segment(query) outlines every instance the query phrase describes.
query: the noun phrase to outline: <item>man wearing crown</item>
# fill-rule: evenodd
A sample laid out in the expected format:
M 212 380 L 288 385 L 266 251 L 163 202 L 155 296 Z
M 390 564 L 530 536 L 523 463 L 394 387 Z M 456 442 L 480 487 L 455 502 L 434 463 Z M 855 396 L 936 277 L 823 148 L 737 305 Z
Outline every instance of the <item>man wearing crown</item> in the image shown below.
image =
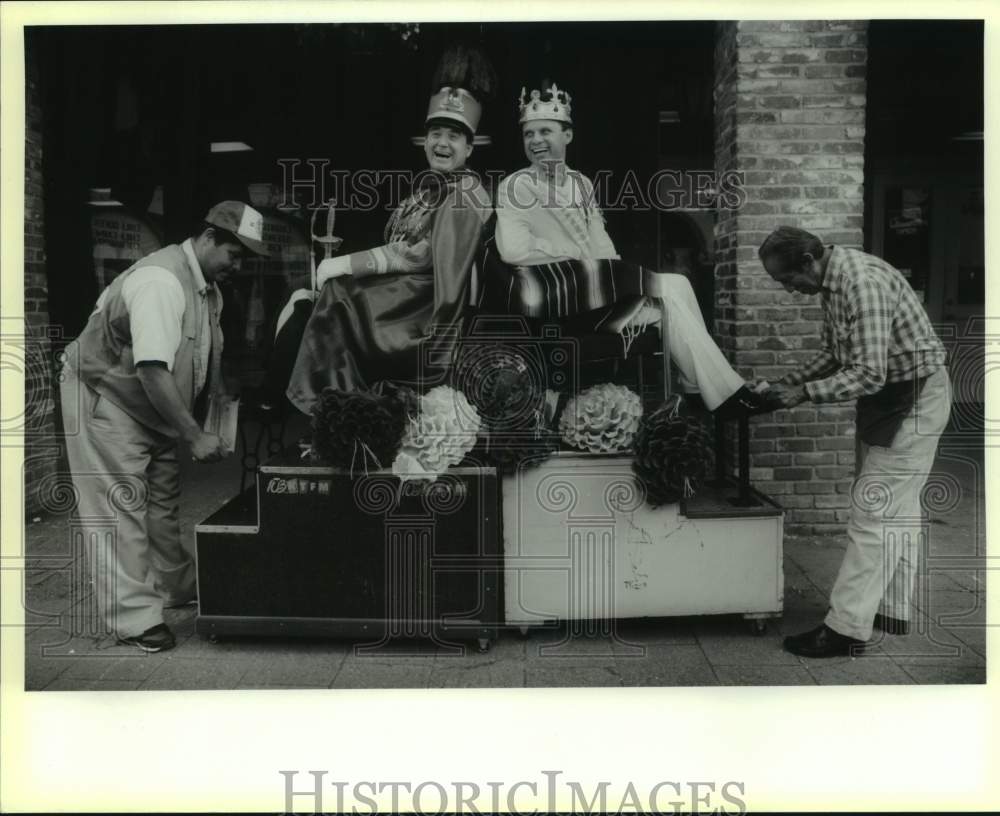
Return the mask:
M 497 197 L 496 246 L 503 263 L 517 267 L 516 274 L 500 287 L 508 294 L 508 307 L 516 289 L 521 308 L 543 316 L 572 317 L 585 311 L 598 331 L 618 331 L 627 338 L 659 318 L 659 312 L 649 306 L 638 285 L 630 291 L 618 283 L 627 279 L 640 280 L 642 269 L 622 262 L 608 234 L 589 179 L 566 165 L 566 150 L 574 138 L 570 95 L 553 84 L 548 91 L 533 90 L 526 100 L 523 88 L 519 107 L 524 151 L 531 165 L 506 177 L 500 184 Z M 729 416 L 766 410 L 764 399 L 745 384 L 709 336 L 690 283 L 684 275 L 661 275 L 668 314 L 671 355 L 686 385 L 698 389 L 707 408 Z
M 447 52 L 439 69 L 425 120 L 424 151 L 430 172 L 421 174 L 417 188 L 394 212 L 385 229 L 386 244 L 369 250 L 324 260 L 317 269 L 321 293 L 306 327 L 286 394 L 292 403 L 308 414 L 325 386 L 347 391 L 368 388 L 383 380 L 401 381 L 425 387 L 443 377 L 453 356 L 465 312 L 474 295 L 474 260 L 481 249 L 483 232 L 493 213 L 491 198 L 475 173 L 464 166 L 473 149 L 473 138 L 483 110 L 477 97 L 489 92 L 493 81 L 477 54 L 460 47 Z M 463 78 L 473 90 L 458 85 Z

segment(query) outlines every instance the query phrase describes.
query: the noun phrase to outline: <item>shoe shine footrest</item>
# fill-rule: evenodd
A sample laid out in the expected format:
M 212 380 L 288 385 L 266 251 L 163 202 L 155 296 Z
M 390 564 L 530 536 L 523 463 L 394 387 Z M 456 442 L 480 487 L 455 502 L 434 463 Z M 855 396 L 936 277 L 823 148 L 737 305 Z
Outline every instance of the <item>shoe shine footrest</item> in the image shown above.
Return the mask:
M 197 631 L 206 634 L 272 634 L 365 637 L 423 637 L 493 639 L 500 619 L 498 541 L 498 482 L 493 467 L 453 468 L 433 483 L 402 482 L 390 472 L 351 473 L 305 463 L 293 455 L 273 460 L 258 469 L 256 488 L 231 501 L 196 528 L 199 604 Z

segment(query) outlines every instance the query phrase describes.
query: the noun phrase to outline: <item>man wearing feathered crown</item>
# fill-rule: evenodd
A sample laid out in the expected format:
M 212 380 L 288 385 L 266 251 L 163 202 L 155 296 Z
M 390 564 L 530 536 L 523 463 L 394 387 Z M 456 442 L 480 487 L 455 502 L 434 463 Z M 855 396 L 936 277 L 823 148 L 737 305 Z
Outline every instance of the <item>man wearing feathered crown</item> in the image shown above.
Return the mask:
M 474 261 L 481 248 L 483 232 L 493 213 L 491 198 L 474 172 L 465 167 L 482 111 L 480 100 L 488 96 L 496 82 L 490 66 L 478 51 L 460 46 L 449 50 L 439 65 L 425 120 L 424 152 L 431 174 L 422 174 L 420 187 L 395 210 L 385 229 L 386 243 L 377 248 L 324 260 L 317 269 L 320 294 L 304 333 L 287 391 L 289 401 L 308 414 L 325 386 L 347 391 L 366 388 L 381 380 L 403 381 L 425 387 L 444 374 L 453 355 L 465 312 L 474 295 Z
M 524 300 L 538 301 L 557 291 L 558 305 L 533 303 L 547 315 L 574 316 L 566 308 L 567 303 L 592 316 L 594 328 L 621 332 L 627 339 L 660 317 L 643 296 L 622 297 L 622 287 L 616 286 L 618 277 L 641 278 L 641 269 L 622 262 L 606 230 L 603 215 L 594 201 L 594 188 L 588 177 L 566 165 L 566 152 L 573 139 L 572 97 L 554 84 L 546 91 L 533 90 L 528 96 L 522 88 L 519 105 L 523 144 L 530 166 L 506 177 L 498 187 L 496 245 L 503 262 L 521 268 L 520 272 L 534 272 L 541 283 L 535 284 L 531 274 L 522 274 L 503 289 L 510 294 L 517 286 Z M 707 408 L 730 416 L 768 410 L 763 397 L 751 389 L 733 369 L 709 335 L 689 281 L 682 275 L 665 275 L 671 354 L 687 386 L 698 389 Z

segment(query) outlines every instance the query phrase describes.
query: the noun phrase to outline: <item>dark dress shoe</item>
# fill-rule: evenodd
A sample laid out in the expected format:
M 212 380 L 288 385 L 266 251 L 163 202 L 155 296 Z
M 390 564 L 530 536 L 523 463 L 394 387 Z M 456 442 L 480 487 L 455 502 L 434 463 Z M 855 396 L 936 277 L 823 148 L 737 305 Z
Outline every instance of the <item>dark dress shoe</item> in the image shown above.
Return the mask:
M 910 630 L 910 621 L 895 618 L 876 613 L 873 622 L 873 627 L 879 629 L 887 634 L 900 635 L 908 635 Z
M 762 395 L 743 385 L 733 394 L 715 409 L 714 413 L 724 418 L 738 418 L 742 416 L 749 416 L 772 411 L 779 407 L 775 402 L 767 399 Z
M 131 637 L 118 637 L 118 643 L 135 646 L 145 652 L 152 653 L 163 651 L 173 648 L 176 644 L 174 635 L 166 625 L 161 623 L 145 631 L 139 635 Z
M 851 655 L 852 647 L 863 645 L 864 641 L 843 635 L 833 630 L 823 623 L 819 627 L 799 635 L 786 637 L 783 644 L 785 650 L 794 654 L 805 657 L 825 657 Z

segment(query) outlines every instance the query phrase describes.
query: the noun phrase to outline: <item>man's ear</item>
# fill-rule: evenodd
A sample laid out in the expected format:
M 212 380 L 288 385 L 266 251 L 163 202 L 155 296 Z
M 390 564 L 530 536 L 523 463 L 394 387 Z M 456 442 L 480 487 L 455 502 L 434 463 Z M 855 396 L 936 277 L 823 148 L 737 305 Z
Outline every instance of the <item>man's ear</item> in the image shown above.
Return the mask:
M 565 129 L 566 137 L 566 144 L 572 142 L 574 133 L 573 129 L 571 127 Z
M 465 154 L 466 161 L 470 157 L 473 151 L 473 145 L 471 141 L 466 144 L 466 156 Z

